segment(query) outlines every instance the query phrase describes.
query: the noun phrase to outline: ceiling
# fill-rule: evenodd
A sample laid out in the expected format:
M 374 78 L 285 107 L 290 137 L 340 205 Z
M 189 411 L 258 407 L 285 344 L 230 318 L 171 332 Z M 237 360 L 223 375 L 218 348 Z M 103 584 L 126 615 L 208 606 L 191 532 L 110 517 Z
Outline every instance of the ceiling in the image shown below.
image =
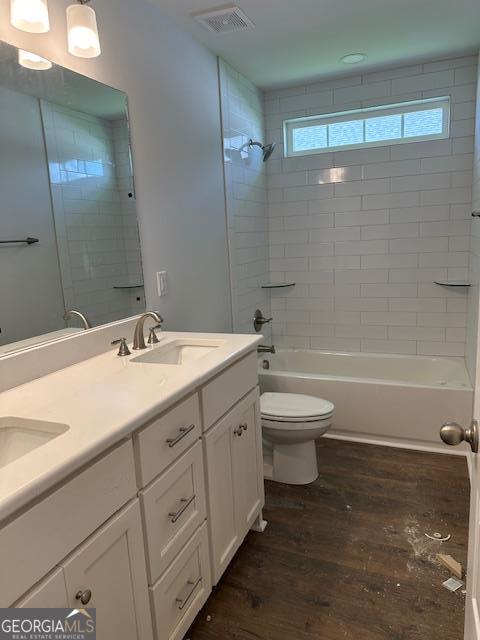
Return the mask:
M 394 64 L 403 64 L 411 61 L 471 52 L 480 48 L 480 4 L 478 0 L 236 0 L 237 4 L 255 24 L 255 30 L 219 35 L 208 31 L 192 19 L 191 13 L 224 5 L 228 0 L 151 0 L 215 53 L 222 57 L 261 88 L 272 88 L 335 75 L 352 73 L 354 69 L 371 70 Z M 350 52 L 365 52 L 369 60 L 359 65 L 346 65 L 338 60 Z

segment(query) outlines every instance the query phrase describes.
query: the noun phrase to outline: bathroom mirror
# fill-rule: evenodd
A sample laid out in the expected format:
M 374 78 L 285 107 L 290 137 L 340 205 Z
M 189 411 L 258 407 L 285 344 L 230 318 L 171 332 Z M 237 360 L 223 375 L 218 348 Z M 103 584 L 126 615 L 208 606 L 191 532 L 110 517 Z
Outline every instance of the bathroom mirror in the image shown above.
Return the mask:
M 65 321 L 65 310 L 79 310 L 95 326 L 133 315 L 145 309 L 141 255 L 135 204 L 134 181 L 127 114 L 127 98 L 124 93 L 37 57 L 29 55 L 5 43 L 0 43 L 0 211 L 0 356 L 18 349 L 83 330 L 85 323 L 75 314 Z

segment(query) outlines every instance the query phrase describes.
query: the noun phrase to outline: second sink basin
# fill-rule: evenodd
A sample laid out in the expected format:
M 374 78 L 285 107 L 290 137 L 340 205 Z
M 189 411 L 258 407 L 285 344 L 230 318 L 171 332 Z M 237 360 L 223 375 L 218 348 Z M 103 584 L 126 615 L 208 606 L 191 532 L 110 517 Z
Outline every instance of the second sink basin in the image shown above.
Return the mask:
M 2 417 L 0 420 L 0 468 L 4 467 L 8 464 L 38 448 L 70 429 L 67 425 L 63 424 L 12 417 Z
M 175 340 L 163 346 L 159 346 L 152 349 L 138 357 L 132 359 L 132 362 L 172 365 L 184 365 L 200 359 L 222 346 L 224 341 L 204 340 L 193 341 L 185 340 Z

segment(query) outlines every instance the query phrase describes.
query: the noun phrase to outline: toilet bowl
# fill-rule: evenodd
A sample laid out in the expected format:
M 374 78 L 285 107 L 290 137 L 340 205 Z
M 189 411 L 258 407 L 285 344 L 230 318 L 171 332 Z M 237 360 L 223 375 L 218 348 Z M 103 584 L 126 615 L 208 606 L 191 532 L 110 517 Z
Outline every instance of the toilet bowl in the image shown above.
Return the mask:
M 329 430 L 332 424 L 334 405 L 329 401 L 307 395 L 284 393 L 263 393 L 260 400 L 264 455 L 264 472 L 265 478 L 282 483 L 299 485 L 312 483 L 318 476 L 318 470 L 315 441 Z

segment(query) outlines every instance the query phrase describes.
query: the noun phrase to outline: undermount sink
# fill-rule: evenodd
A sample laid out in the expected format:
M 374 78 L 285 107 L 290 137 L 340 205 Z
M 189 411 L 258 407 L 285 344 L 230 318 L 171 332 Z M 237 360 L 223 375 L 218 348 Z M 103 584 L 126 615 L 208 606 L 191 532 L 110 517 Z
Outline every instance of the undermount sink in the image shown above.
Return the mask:
M 0 419 L 0 469 L 21 457 L 40 447 L 64 433 L 70 428 L 67 425 L 45 421 L 41 421 L 12 417 L 4 417 Z
M 171 365 L 184 365 L 198 360 L 209 354 L 223 345 L 225 341 L 201 340 L 196 341 L 184 340 L 175 340 L 163 346 L 158 346 L 139 356 L 132 359 L 132 362 Z

